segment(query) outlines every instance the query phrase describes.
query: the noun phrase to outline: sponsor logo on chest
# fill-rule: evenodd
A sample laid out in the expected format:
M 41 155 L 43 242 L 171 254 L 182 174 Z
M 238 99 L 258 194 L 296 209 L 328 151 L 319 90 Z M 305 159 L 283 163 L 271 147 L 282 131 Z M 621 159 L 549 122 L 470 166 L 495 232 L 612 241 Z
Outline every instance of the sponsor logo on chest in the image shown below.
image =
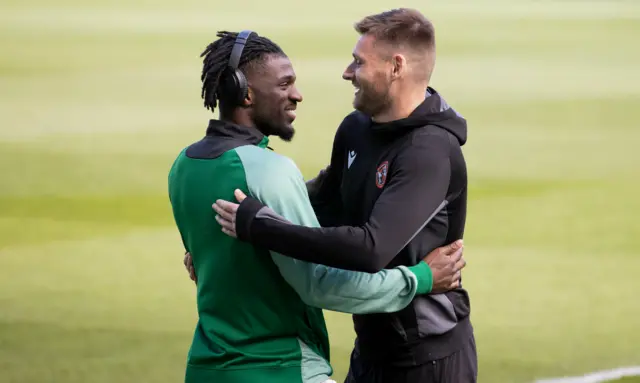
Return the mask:
M 387 177 L 388 173 L 389 163 L 388 161 L 384 161 L 378 166 L 375 177 L 376 177 L 375 181 L 378 188 L 383 188 L 386 182 Z

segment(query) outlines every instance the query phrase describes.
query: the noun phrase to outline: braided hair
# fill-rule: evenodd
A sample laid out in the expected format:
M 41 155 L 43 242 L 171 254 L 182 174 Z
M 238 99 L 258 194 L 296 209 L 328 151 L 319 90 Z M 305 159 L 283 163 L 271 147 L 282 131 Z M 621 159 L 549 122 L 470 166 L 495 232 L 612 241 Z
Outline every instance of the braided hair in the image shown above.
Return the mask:
M 220 31 L 216 34 L 219 39 L 209 44 L 199 57 L 204 57 L 203 62 L 203 68 L 201 77 L 202 83 L 202 89 L 201 96 L 204 100 L 204 107 L 214 112 L 217 105 L 217 100 L 221 100 L 221 108 L 223 107 L 225 96 L 220 88 L 221 78 L 224 74 L 227 67 L 234 44 L 238 33 L 224 31 Z M 254 32 L 249 36 L 239 61 L 238 68 L 245 73 L 264 63 L 269 55 L 273 55 L 286 56 L 281 48 L 276 44 L 267 38 L 258 35 Z

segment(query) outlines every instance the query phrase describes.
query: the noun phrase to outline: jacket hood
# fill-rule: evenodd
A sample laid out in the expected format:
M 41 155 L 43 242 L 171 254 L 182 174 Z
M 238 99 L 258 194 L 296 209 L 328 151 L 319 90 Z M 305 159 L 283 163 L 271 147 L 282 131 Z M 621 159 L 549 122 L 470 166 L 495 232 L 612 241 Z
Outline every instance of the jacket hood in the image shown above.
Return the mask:
M 467 140 L 467 121 L 447 103 L 435 89 L 429 87 L 424 102 L 417 107 L 407 118 L 384 123 L 373 123 L 372 128 L 377 131 L 393 131 L 418 128 L 428 125 L 434 125 L 446 130 L 455 136 L 458 140 L 461 146 L 465 144 Z

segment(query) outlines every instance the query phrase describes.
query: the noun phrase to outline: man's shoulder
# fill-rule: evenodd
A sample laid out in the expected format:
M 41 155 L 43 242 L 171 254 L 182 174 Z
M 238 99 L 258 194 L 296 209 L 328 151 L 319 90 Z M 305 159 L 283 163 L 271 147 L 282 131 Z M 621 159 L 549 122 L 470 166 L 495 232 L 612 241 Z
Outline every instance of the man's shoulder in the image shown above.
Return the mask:
M 368 116 L 357 110 L 355 110 L 345 116 L 340 124 L 340 128 L 347 128 L 350 126 L 367 124 L 371 120 Z
M 169 178 L 171 179 L 175 174 L 182 165 L 183 167 L 184 161 L 185 163 L 186 153 L 187 147 L 184 147 L 178 152 L 170 166 L 169 171 Z
M 302 175 L 300 171 L 292 159 L 288 157 L 270 150 L 251 145 L 247 145 L 235 149 L 241 161 L 246 177 L 248 185 L 253 189 L 267 192 L 270 190 L 277 190 L 282 191 L 289 185 L 296 183 L 304 183 Z
M 258 169 L 262 172 L 287 172 L 291 171 L 295 172 L 299 172 L 298 167 L 292 159 L 288 157 L 271 150 L 252 145 L 246 145 L 235 149 L 245 168 L 250 167 L 254 169 Z
M 360 137 L 362 131 L 367 129 L 370 124 L 370 119 L 367 115 L 357 110 L 355 110 L 344 117 L 337 129 L 335 138 L 344 144 Z
M 424 124 L 426 125 L 416 128 L 411 132 L 412 142 L 424 142 L 434 140 L 439 142 L 448 141 L 451 134 L 445 129 L 433 124 Z

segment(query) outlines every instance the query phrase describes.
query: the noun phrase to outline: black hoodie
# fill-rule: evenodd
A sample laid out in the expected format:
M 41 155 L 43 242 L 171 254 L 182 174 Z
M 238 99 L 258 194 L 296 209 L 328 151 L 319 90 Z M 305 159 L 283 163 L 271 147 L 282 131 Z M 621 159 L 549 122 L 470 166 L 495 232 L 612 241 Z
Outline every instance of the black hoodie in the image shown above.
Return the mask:
M 372 272 L 401 265 L 416 265 L 432 250 L 463 237 L 466 216 L 467 182 L 466 164 L 461 149 L 467 138 L 466 120 L 453 110 L 434 89 L 429 88 L 428 97 L 407 118 L 386 123 L 373 123 L 370 118 L 359 112 L 353 112 L 344 119 L 335 136 L 330 166 L 315 180 L 309 183 L 310 200 L 323 228 L 311 228 L 294 225 L 278 217 L 255 199 L 247 198 L 238 209 L 236 229 L 239 238 L 296 259 L 344 269 Z M 465 290 L 459 289 L 448 293 L 419 296 L 404 310 L 391 314 L 354 315 L 355 328 L 358 338 L 356 349 L 362 358 L 398 365 L 415 365 L 447 356 L 463 347 L 473 332 L 469 320 L 469 298 Z

